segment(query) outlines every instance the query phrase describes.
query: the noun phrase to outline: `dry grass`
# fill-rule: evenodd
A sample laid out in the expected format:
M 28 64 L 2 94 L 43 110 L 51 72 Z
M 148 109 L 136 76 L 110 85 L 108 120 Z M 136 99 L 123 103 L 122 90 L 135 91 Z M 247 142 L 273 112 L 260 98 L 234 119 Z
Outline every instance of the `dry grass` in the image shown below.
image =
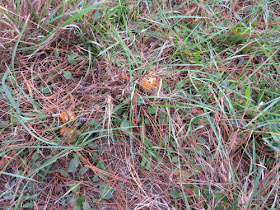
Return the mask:
M 236 1 L 232 3 L 168 1 L 123 1 L 112 3 L 104 2 L 79 17 L 79 13 L 97 2 L 59 1 L 39 2 L 23 1 L 18 5 L 2 0 L 0 4 L 0 51 L 1 55 L 0 130 L 0 208 L 47 209 L 225 209 L 279 209 L 279 102 L 279 14 L 277 9 L 280 4 L 275 1 L 265 1 L 266 10 L 259 1 Z M 163 87 L 159 95 L 141 90 L 138 84 L 149 71 L 155 71 L 163 80 Z M 78 140 L 72 145 L 58 132 L 65 123 L 77 133 Z M 59 120 L 59 113 L 66 110 L 74 110 L 77 117 L 71 122 L 64 123 Z

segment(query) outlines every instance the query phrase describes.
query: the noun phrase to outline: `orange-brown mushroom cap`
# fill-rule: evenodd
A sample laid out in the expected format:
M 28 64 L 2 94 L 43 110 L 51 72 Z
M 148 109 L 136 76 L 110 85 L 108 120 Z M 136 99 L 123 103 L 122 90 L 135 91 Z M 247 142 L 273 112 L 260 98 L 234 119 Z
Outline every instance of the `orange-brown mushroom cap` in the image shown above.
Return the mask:
M 150 92 L 151 91 L 156 91 L 158 95 L 162 85 L 162 80 L 155 72 L 151 71 L 149 73 L 145 75 L 145 76 L 141 81 L 139 85 L 142 90 Z
M 70 120 L 75 118 L 76 117 L 75 113 L 71 110 L 69 111 L 64 111 L 60 113 L 60 118 L 62 122 L 66 122 L 70 121 Z
M 78 133 L 73 130 L 73 129 L 66 126 L 62 126 L 64 127 L 61 127 L 60 131 L 60 135 L 64 137 L 65 137 L 67 142 L 72 144 L 73 143 L 77 140 L 78 136 Z

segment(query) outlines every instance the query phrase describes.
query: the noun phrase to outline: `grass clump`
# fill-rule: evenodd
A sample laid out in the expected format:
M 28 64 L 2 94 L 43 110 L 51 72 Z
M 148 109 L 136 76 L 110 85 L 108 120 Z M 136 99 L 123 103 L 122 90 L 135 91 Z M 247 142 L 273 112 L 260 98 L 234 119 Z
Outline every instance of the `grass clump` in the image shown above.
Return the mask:
M 1 62 L 0 111 L 1 115 L 0 134 L 1 153 L 0 168 L 0 205 L 2 209 L 17 208 L 61 209 L 65 208 L 86 209 L 101 208 L 140 209 L 148 207 L 154 209 L 246 209 L 279 209 L 279 118 L 280 114 L 279 73 L 279 2 L 270 0 L 260 1 L 219 2 L 210 0 L 206 2 L 188 1 L 118 1 L 114 2 L 100 1 L 63 1 L 51 0 L 46 2 L 16 1 L 12 3 L 3 0 L 0 7 L 0 42 Z M 147 91 L 140 86 L 143 77 L 150 82 L 149 74 L 156 77 L 155 88 Z M 64 122 L 59 119 L 60 113 L 71 110 L 75 113 L 76 117 Z

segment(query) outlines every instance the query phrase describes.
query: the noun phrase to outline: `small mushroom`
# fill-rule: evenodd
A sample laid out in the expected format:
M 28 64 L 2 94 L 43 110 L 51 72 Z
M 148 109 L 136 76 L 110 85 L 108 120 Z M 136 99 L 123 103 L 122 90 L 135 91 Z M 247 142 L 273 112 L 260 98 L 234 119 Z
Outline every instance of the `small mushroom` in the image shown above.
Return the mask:
M 64 137 L 65 137 L 66 141 L 71 144 L 75 142 L 76 141 L 78 137 L 78 133 L 73 130 L 73 129 L 66 126 L 62 126 L 64 127 L 61 127 L 60 131 L 60 135 Z
M 66 122 L 70 121 L 70 120 L 75 118 L 76 117 L 75 113 L 71 110 L 69 111 L 64 111 L 60 113 L 60 118 L 62 122 Z
M 159 94 L 159 92 L 162 86 L 162 80 L 155 72 L 151 71 L 147 74 L 146 74 L 139 84 L 141 89 L 148 92 L 152 92 L 156 91 L 158 96 Z

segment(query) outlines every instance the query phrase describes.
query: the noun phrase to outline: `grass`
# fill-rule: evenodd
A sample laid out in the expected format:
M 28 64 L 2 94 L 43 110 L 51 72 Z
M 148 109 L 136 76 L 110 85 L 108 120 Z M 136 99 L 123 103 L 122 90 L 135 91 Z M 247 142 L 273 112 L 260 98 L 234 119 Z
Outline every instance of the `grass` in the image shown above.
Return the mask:
M 250 1 L 185 1 L 181 0 L 171 1 L 158 0 L 152 1 L 60 1 L 55 0 L 36 2 L 28 1 L 2 1 L 0 8 L 0 63 L 1 67 L 0 106 L 1 119 L 0 128 L 0 209 L 11 209 L 187 209 L 280 209 L 279 198 L 280 107 L 279 74 L 280 21 L 279 2 L 274 0 Z M 146 91 L 139 85 L 150 71 L 156 72 L 157 84 L 162 80 L 162 88 L 158 91 Z M 59 113 L 72 109 L 77 115 L 72 121 L 63 123 L 59 118 Z M 62 135 L 63 125 L 72 130 L 72 134 Z M 68 143 L 71 138 L 75 143 Z

